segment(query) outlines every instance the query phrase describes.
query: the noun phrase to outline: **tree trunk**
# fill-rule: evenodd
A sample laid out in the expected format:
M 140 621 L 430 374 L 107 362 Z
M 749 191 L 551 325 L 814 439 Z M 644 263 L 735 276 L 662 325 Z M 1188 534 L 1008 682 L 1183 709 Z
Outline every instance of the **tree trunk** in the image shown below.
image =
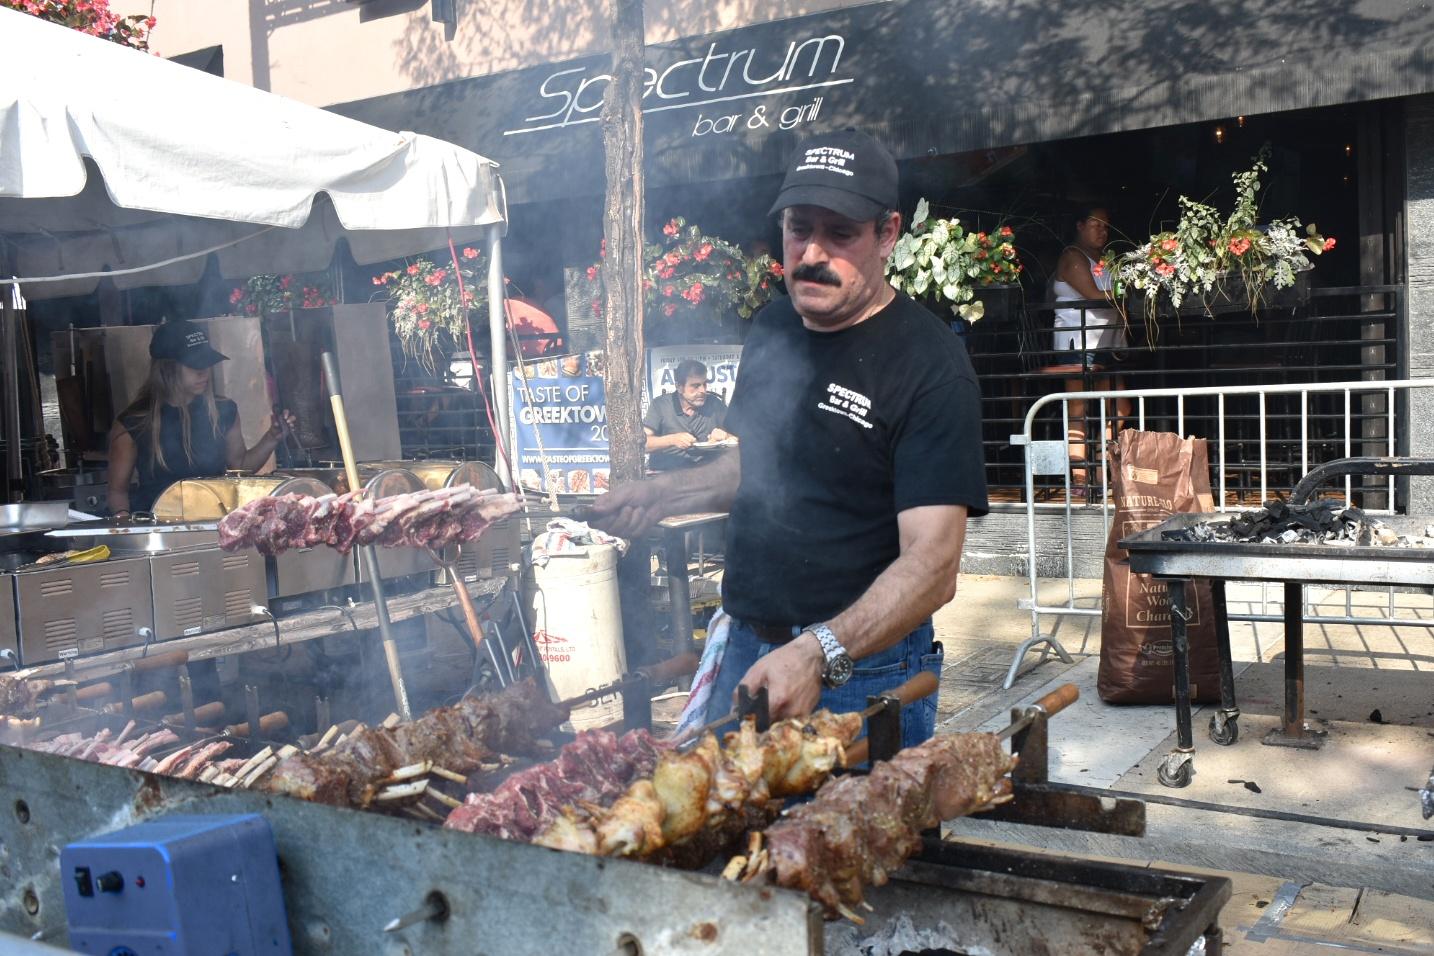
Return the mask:
M 605 325 L 607 419 L 612 478 L 618 481 L 635 481 L 643 479 L 645 434 L 641 422 L 640 399 L 645 360 L 641 279 L 643 235 L 643 127 L 641 109 L 644 33 L 642 0 L 609 0 L 608 10 L 612 33 L 612 67 L 601 116 L 603 133 L 606 186 L 604 209 L 605 252 L 601 268 Z M 618 567 L 624 638 L 629 668 L 643 665 L 658 658 L 655 618 L 650 599 L 651 544 L 644 540 L 634 540 Z
M 644 362 L 643 321 L 641 279 L 643 196 L 643 126 L 641 108 L 643 69 L 643 0 L 610 0 L 610 18 L 613 36 L 613 64 L 601 116 L 604 142 L 606 185 L 604 209 L 605 254 L 601 269 L 603 288 L 607 370 L 606 386 L 612 478 L 623 481 L 639 480 L 643 475 L 643 448 L 645 438 L 641 423 L 640 398 Z

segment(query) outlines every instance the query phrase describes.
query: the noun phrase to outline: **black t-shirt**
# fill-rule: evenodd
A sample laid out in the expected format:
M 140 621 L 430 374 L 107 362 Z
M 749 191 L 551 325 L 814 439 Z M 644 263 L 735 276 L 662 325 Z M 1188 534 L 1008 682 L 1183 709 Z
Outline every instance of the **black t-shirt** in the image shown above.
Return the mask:
M 161 411 L 160 442 L 165 464 L 160 466 L 152 452 L 147 419 L 142 415 L 126 415 L 120 420 L 137 446 L 137 463 L 138 485 L 131 493 L 131 510 L 148 510 L 160 494 L 170 485 L 182 479 L 222 476 L 228 470 L 226 435 L 237 419 L 237 406 L 232 400 L 216 398 L 219 428 L 212 427 L 206 402 L 201 396 L 189 404 L 191 458 L 186 456 L 183 441 L 181 413 L 178 407 L 166 405 Z
M 788 299 L 776 299 L 757 315 L 746 343 L 726 427 L 740 436 L 741 482 L 730 514 L 723 605 L 736 618 L 768 625 L 806 625 L 831 618 L 855 602 L 900 553 L 897 513 L 921 505 L 966 505 L 973 517 L 987 512 L 978 384 L 963 343 L 929 312 L 898 291 L 892 303 L 862 323 L 837 332 L 807 331 Z
M 691 433 L 698 441 L 707 441 L 713 429 L 724 427 L 728 409 L 726 405 L 718 396 L 709 394 L 703 405 L 688 416 L 682 414 L 678 392 L 670 392 L 659 396 L 652 401 L 642 425 L 653 430 L 656 436 L 665 436 L 684 431 Z M 690 466 L 707 460 L 702 451 L 670 448 L 657 451 L 649 454 L 649 465 L 656 471 Z

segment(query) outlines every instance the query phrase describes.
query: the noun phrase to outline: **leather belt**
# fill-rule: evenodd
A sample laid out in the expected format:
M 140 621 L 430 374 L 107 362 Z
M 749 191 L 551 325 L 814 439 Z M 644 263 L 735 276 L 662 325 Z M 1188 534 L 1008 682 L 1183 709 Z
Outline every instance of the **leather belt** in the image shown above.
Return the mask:
M 800 626 L 784 625 L 772 625 L 762 624 L 746 621 L 740 622 L 755 633 L 764 643 L 783 644 L 790 642 L 800 631 L 795 629 Z

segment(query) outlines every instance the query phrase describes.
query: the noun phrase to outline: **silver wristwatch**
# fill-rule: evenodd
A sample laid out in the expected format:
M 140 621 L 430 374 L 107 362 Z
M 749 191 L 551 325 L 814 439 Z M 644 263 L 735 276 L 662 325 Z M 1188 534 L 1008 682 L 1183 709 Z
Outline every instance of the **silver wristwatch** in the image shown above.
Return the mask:
M 840 687 L 849 681 L 853 673 L 854 665 L 852 659 L 829 626 L 823 622 L 809 626 L 806 630 L 816 636 L 821 645 L 825 659 L 825 664 L 822 675 L 823 684 L 830 688 Z

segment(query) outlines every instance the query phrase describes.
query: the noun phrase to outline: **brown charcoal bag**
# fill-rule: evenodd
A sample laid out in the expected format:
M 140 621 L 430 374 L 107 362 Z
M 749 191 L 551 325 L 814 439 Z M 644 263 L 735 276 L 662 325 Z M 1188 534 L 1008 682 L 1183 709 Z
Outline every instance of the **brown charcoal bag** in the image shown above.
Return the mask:
M 1105 555 L 1098 693 L 1103 702 L 1115 704 L 1162 704 L 1174 701 L 1174 672 L 1168 596 L 1164 582 L 1130 570 L 1127 552 L 1117 542 L 1161 523 L 1175 513 L 1213 511 L 1206 440 L 1184 439 L 1174 433 L 1123 430 L 1112 449 L 1111 471 L 1115 509 Z M 1186 588 L 1193 613 L 1188 623 L 1192 700 L 1211 703 L 1219 699 L 1219 671 L 1210 583 L 1201 580 Z

